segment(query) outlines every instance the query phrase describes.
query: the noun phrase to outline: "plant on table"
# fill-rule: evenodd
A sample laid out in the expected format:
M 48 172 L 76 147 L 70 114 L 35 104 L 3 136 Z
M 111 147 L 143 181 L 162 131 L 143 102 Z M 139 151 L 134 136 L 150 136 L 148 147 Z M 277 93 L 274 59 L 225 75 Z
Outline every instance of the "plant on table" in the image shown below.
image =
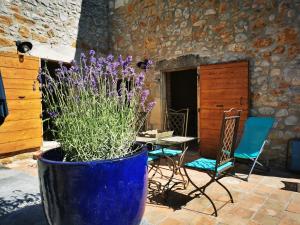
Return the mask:
M 136 136 L 138 132 L 155 103 L 148 100 L 149 90 L 144 88 L 145 74 L 144 72 L 137 73 L 131 65 L 132 57 L 129 56 L 124 59 L 120 56 L 116 59 L 111 55 L 104 57 L 96 58 L 95 51 L 91 50 L 88 56 L 82 53 L 78 64 L 74 60 L 70 68 L 61 64 L 59 69 L 56 70 L 55 75 L 50 75 L 49 71 L 45 67 L 39 74 L 45 77 L 43 87 L 43 99 L 47 106 L 47 111 L 54 125 L 53 130 L 54 136 L 60 143 L 65 155 L 64 161 L 87 161 L 99 159 L 111 159 L 118 158 L 132 154 L 137 150 L 134 146 Z M 149 61 L 148 67 L 151 65 L 151 61 Z

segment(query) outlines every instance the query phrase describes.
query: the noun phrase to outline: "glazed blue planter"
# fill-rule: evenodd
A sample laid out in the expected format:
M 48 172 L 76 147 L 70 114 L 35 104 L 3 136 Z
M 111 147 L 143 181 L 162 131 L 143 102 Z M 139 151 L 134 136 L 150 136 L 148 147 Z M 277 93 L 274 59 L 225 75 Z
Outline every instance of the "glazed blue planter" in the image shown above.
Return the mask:
M 55 149 L 46 152 L 41 155 L 38 161 L 39 178 L 42 201 L 47 221 L 51 225 L 136 225 L 140 224 L 144 212 L 147 192 L 147 149 L 142 149 L 132 156 L 111 160 L 102 160 L 86 162 L 62 162 L 63 154 L 59 149 Z

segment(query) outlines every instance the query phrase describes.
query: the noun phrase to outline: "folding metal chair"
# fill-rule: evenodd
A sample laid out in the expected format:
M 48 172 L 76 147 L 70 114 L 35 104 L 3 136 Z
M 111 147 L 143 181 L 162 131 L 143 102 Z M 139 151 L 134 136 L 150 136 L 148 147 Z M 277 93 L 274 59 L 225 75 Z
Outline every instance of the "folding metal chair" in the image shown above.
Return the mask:
M 257 164 L 264 168 L 268 170 L 269 168 L 264 165 L 258 161 L 259 156 L 263 151 L 264 147 L 267 142 L 267 138 L 270 131 L 274 123 L 274 119 L 269 117 L 249 117 L 245 122 L 243 134 L 240 142 L 233 156 L 237 159 L 250 160 L 252 164 L 250 171 L 248 175 L 244 180 L 248 181 L 248 179 L 252 172 L 256 164 Z M 238 177 L 242 179 L 244 178 Z
M 241 110 L 230 109 L 229 111 L 225 111 L 223 115 L 220 137 L 220 142 L 216 160 L 202 157 L 191 162 L 186 163 L 184 166 L 184 170 L 190 182 L 196 189 L 192 191 L 187 195 L 191 196 L 193 194 L 199 192 L 194 196 L 196 197 L 202 194 L 209 200 L 212 205 L 214 209 L 214 215 L 217 216 L 217 210 L 215 205 L 211 198 L 205 193 L 207 187 L 214 182 L 216 182 L 225 189 L 229 196 L 232 203 L 233 203 L 233 199 L 230 192 L 219 180 L 225 176 L 231 171 L 234 166 L 234 147 L 236 139 L 240 116 Z M 198 187 L 191 179 L 186 169 L 187 168 L 207 173 L 211 178 L 209 182 L 202 187 Z

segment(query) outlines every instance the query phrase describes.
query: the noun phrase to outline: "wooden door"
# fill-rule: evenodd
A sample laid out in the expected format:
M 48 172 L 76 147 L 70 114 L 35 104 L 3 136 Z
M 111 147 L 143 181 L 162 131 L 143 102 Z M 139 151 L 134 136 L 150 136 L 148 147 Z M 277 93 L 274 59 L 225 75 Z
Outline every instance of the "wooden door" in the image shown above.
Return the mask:
M 27 56 L 20 56 L 15 53 L 0 53 L 0 70 L 2 75 L 7 102 L 9 114 L 2 125 L 0 125 L 0 154 L 16 152 L 22 150 L 39 148 L 42 143 L 42 127 L 41 112 L 42 108 L 41 103 L 41 93 L 39 89 L 39 85 L 37 79 L 38 72 L 40 65 L 40 61 L 38 58 Z
M 200 138 L 200 151 L 202 155 L 206 157 L 215 158 L 217 149 L 219 145 L 222 116 L 223 111 L 232 108 L 241 109 L 242 111 L 239 132 L 240 134 L 245 120 L 248 116 L 249 104 L 249 100 L 248 61 L 242 61 L 241 62 L 237 62 L 209 65 L 205 65 L 198 67 L 198 104 L 199 108 L 198 113 L 198 135 Z

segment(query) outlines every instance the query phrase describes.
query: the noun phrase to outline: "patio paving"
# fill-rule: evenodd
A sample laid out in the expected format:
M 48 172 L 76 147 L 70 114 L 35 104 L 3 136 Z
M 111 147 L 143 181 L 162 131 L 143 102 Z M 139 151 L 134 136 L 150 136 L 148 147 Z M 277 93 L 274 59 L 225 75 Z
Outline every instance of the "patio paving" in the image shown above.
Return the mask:
M 217 205 L 219 216 L 215 217 L 211 215 L 213 211 L 211 206 L 207 199 L 203 197 L 192 199 L 187 198 L 186 194 L 193 189 L 191 185 L 185 190 L 179 190 L 170 193 L 168 200 L 162 202 L 163 198 L 158 197 L 155 202 L 147 203 L 142 225 L 185 225 L 216 224 L 220 225 L 229 224 L 265 225 L 272 224 L 289 225 L 300 224 L 300 182 L 299 175 L 291 174 L 272 170 L 272 173 L 258 174 L 253 174 L 250 178 L 248 182 L 232 177 L 227 177 L 221 180 L 232 193 L 235 203 L 230 203 L 227 193 L 216 184 L 212 184 L 207 190 L 207 192 Z M 6 165 L 0 169 L 0 224 L 3 225 L 13 224 L 18 225 L 26 224 L 37 225 L 42 225 L 46 224 L 43 216 L 38 188 L 36 161 L 31 159 L 23 159 Z M 208 179 L 207 175 L 194 171 L 188 171 L 192 178 L 198 184 L 204 184 Z M 157 181 L 162 183 L 166 180 L 160 179 L 157 175 Z M 164 173 L 168 173 L 167 169 L 163 168 Z

